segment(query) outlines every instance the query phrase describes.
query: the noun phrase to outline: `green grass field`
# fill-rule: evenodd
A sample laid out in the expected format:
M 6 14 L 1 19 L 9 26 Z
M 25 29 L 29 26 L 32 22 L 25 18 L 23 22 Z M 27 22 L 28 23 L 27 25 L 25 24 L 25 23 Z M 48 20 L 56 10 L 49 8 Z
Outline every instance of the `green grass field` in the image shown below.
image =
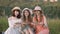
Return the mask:
M 5 31 L 8 27 L 8 21 L 6 17 L 0 17 L 0 32 L 3 31 Z
M 60 34 L 60 26 L 59 28 L 60 24 L 60 19 L 48 19 L 47 22 L 48 20 L 48 25 L 50 30 L 50 34 Z
M 50 30 L 50 34 L 60 34 L 60 26 L 59 28 L 60 24 L 60 19 L 47 19 L 48 25 Z M 5 31 L 8 27 L 8 22 L 6 17 L 0 17 L 0 31 Z

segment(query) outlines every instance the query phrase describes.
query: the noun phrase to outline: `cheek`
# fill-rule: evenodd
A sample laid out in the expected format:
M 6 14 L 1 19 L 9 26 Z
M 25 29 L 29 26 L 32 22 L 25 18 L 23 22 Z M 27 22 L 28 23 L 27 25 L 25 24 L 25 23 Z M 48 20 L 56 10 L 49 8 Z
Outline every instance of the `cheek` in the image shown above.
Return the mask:
M 18 12 L 15 14 L 20 14 Z
M 18 15 L 20 13 L 16 12 L 15 11 L 15 15 Z
M 28 15 L 28 13 L 25 13 L 25 15 Z
M 36 12 L 32 12 L 35 14 L 36 14 Z
M 28 14 L 30 13 L 25 13 L 26 16 L 30 15 Z

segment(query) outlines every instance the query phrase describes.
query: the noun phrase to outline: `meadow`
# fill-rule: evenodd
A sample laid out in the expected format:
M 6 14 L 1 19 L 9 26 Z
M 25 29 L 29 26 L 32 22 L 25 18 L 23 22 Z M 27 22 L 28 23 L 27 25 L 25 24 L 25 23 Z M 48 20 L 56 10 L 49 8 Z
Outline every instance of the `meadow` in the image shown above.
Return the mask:
M 50 30 L 50 34 L 60 34 L 60 19 L 47 19 L 48 26 Z M 8 21 L 7 17 L 0 17 L 0 32 L 4 32 L 8 27 Z
M 48 20 L 48 25 L 50 30 L 50 34 L 60 34 L 60 19 L 48 19 L 47 22 Z

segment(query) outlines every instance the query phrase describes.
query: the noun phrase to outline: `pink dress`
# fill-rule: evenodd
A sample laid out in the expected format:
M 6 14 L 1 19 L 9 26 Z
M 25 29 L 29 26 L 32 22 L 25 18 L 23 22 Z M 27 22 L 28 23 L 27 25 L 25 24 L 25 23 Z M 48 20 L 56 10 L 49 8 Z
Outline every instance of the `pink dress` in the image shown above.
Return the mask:
M 43 16 L 42 21 L 41 23 L 44 23 L 44 26 L 40 25 L 40 24 L 36 25 L 36 34 L 49 34 L 49 29 L 48 29 L 46 20 L 45 16 Z M 36 20 L 35 17 L 34 19 Z M 39 21 L 39 18 L 38 19 Z M 47 27 L 44 27 L 45 26 Z

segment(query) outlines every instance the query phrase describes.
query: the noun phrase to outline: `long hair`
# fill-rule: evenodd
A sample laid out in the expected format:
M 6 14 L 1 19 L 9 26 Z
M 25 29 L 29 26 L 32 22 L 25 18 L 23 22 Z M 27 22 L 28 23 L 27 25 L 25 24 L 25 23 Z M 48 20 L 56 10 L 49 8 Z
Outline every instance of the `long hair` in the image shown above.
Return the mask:
M 27 10 L 24 11 L 23 12 L 23 21 L 25 22 L 26 21 L 26 17 L 24 13 L 26 13 L 24 12 L 27 11 L 28 11 L 29 15 L 28 16 L 28 21 L 31 22 L 32 22 L 32 19 L 30 11 L 28 10 Z
M 40 12 L 39 16 L 40 14 L 39 20 L 40 18 L 40 23 L 42 21 L 43 17 L 43 11 L 41 10 L 33 10 L 35 11 L 39 11 Z M 36 14 L 35 20 L 38 21 L 37 16 Z
M 43 19 L 43 11 L 42 10 L 38 11 L 40 12 L 40 23 Z
M 17 18 L 21 18 L 21 11 L 17 9 L 16 9 L 12 11 L 12 16 L 16 17 L 15 16 L 15 11 L 18 11 L 19 13 L 17 16 Z

